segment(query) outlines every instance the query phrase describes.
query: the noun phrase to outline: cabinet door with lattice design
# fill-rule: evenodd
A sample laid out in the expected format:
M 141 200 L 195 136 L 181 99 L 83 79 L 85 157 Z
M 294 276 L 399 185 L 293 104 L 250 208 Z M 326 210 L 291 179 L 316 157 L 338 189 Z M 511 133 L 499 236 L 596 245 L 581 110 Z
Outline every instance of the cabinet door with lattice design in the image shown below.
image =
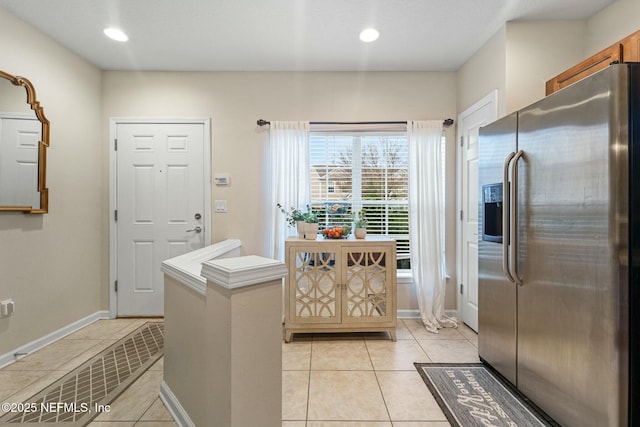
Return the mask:
M 344 269 L 342 273 L 343 292 L 343 303 L 342 310 L 344 323 L 369 323 L 388 322 L 393 320 L 393 314 L 396 310 L 393 296 L 394 290 L 390 289 L 391 279 L 395 273 L 395 265 L 390 248 L 386 246 L 368 246 L 358 247 L 343 247 L 342 257 L 342 265 Z
M 316 246 L 290 248 L 289 262 L 294 264 L 289 266 L 289 317 L 292 323 L 299 323 L 312 324 L 341 323 L 340 303 L 341 295 L 339 287 L 340 270 L 339 259 L 339 247 L 325 248 L 321 252 L 316 244 Z

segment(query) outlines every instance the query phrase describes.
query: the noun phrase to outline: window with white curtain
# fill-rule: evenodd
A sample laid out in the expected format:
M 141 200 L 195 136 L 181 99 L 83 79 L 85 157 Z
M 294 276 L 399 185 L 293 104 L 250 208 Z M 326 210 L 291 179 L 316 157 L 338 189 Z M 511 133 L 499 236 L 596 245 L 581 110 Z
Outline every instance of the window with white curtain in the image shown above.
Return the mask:
M 387 235 L 397 241 L 398 269 L 410 269 L 409 255 L 408 176 L 408 145 L 406 132 L 354 131 L 342 132 L 312 132 L 310 138 L 310 161 L 311 209 L 318 214 L 321 229 L 327 226 L 351 224 L 351 214 L 365 209 L 368 221 L 367 234 Z
M 368 221 L 367 234 L 384 235 L 395 239 L 397 243 L 398 270 L 410 270 L 409 216 L 408 195 L 408 143 L 406 131 L 346 130 L 315 131 L 311 130 L 309 147 L 311 195 L 311 208 L 318 216 L 321 229 L 328 226 L 350 224 L 353 213 L 365 209 Z M 445 139 L 443 134 L 441 146 L 444 178 L 444 155 Z

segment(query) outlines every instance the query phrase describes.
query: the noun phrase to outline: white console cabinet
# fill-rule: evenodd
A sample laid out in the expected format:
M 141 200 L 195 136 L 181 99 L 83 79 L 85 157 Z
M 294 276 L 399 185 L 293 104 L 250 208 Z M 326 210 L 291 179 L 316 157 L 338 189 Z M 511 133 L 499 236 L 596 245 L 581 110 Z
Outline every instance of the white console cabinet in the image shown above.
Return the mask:
M 391 339 L 395 341 L 397 287 L 396 280 L 396 240 L 382 237 L 369 236 L 365 239 L 324 239 L 320 237 L 314 241 L 292 238 L 285 242 L 286 262 L 289 274 L 285 278 L 285 342 L 290 342 L 293 333 L 334 332 L 389 332 Z

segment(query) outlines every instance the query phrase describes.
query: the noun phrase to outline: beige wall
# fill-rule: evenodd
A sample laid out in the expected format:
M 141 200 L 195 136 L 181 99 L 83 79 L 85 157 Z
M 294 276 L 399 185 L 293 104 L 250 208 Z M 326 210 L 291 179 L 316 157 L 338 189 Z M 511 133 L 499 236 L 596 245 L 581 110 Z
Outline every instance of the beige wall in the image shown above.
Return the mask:
M 583 59 L 583 50 L 585 26 L 585 21 L 515 21 L 506 23 L 506 114 L 516 111 L 544 97 L 546 81 Z
M 165 273 L 164 278 L 165 300 L 170 303 L 166 304 L 165 319 L 165 338 L 163 380 L 169 387 L 196 426 L 206 426 L 207 398 L 206 394 L 207 374 L 206 369 L 209 356 L 205 350 L 206 335 L 210 330 L 206 323 L 206 296 L 195 291 L 169 275 Z
M 506 90 L 506 34 L 504 26 L 457 71 L 457 109 L 458 115 L 488 94 L 494 90 L 498 89 L 498 116 L 504 115 Z
M 20 213 L 0 212 L 0 299 L 13 298 L 16 304 L 16 312 L 13 316 L 0 320 L 0 355 L 8 352 L 95 312 L 100 309 L 100 288 L 102 281 L 101 261 L 106 254 L 102 250 L 100 230 L 102 215 L 101 195 L 103 184 L 100 173 L 103 163 L 100 156 L 102 118 L 100 114 L 101 86 L 101 71 L 39 33 L 1 8 L 0 11 L 0 69 L 9 73 L 28 77 L 35 87 L 37 96 L 51 125 L 47 181 L 50 192 L 49 214 L 28 216 Z
M 545 81 L 583 59 L 583 50 L 585 27 L 585 21 L 514 21 L 508 23 L 499 31 L 457 71 L 457 99 L 458 115 L 495 89 L 498 89 L 498 117 L 504 116 L 545 96 Z
M 434 119 L 455 118 L 455 73 L 408 72 L 404 73 L 369 73 L 329 72 L 307 73 L 277 72 L 104 72 L 103 123 L 113 116 L 208 117 L 212 118 L 212 173 L 230 173 L 230 187 L 213 187 L 212 200 L 223 199 L 228 200 L 228 213 L 214 213 L 212 220 L 212 238 L 214 242 L 230 238 L 241 238 L 244 254 L 267 255 L 268 216 L 276 209 L 268 201 L 268 129 L 256 126 L 256 119 L 277 120 L 343 121 Z M 448 183 L 452 195 L 455 190 L 455 171 L 451 168 Z M 452 240 L 450 263 L 451 271 L 455 271 L 454 249 Z M 449 133 L 452 159 L 455 155 L 452 129 Z M 448 210 L 455 213 L 455 198 L 450 197 Z M 404 309 L 414 308 L 415 302 L 408 298 Z M 105 147 L 103 169 L 107 167 L 108 155 Z M 103 203 L 107 203 L 108 189 L 104 190 Z
M 590 18 L 586 22 L 585 53 L 584 58 L 592 55 L 634 32 L 640 30 L 640 0 L 619 0 Z

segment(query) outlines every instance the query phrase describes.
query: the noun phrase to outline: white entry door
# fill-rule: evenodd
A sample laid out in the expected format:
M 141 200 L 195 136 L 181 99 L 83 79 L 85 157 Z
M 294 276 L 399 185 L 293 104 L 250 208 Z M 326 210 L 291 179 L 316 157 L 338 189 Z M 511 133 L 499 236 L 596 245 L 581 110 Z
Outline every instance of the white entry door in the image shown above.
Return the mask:
M 477 332 L 478 328 L 478 229 L 479 225 L 478 182 L 478 142 L 479 128 L 492 122 L 497 119 L 497 93 L 493 92 L 459 115 L 458 122 L 458 136 L 460 140 L 460 175 L 458 192 L 460 196 L 459 204 L 461 212 L 460 219 L 459 257 L 460 261 L 459 271 L 460 283 L 459 289 L 461 300 L 460 307 L 462 311 L 461 317 L 464 323 Z
M 210 161 L 206 156 L 204 123 L 118 123 L 116 129 L 116 204 L 117 276 L 117 316 L 162 316 L 164 311 L 163 275 L 160 269 L 162 261 L 202 247 L 206 241 L 208 219 L 205 215 L 205 163 Z

